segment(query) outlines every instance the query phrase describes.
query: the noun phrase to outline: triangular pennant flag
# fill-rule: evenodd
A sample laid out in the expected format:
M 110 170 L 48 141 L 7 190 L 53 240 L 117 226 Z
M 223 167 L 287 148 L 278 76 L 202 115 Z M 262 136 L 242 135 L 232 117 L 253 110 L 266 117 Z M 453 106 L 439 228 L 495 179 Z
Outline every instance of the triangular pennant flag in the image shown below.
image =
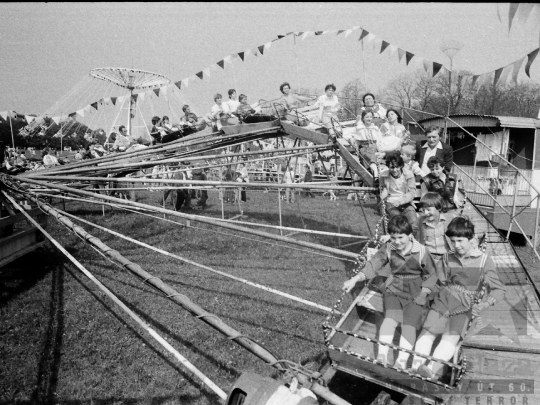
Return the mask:
M 231 55 L 226 56 L 223 60 L 224 60 L 224 62 L 232 64 L 232 59 Z
M 60 123 L 60 117 L 52 117 L 53 122 L 57 125 L 61 124 Z
M 361 29 L 360 28 L 362 27 L 358 26 L 356 26 L 352 27 L 353 32 L 355 30 Z
M 500 22 L 502 23 L 502 21 L 499 8 L 499 3 L 497 3 L 497 15 Z
M 261 55 L 264 53 L 265 46 L 263 45 L 262 45 L 258 47 L 258 49 Z
M 480 76 L 481 75 L 475 75 L 472 77 L 471 86 L 472 87 L 474 87 L 476 84 Z
M 346 30 L 338 30 L 336 36 L 339 35 L 345 31 Z
M 302 40 L 304 40 L 309 36 L 314 34 L 314 33 L 310 31 L 306 31 L 302 36 Z
M 239 52 L 238 55 L 243 62 L 244 60 L 244 54 L 246 53 L 242 52 Z
M 315 35 L 322 35 L 323 33 L 323 31 L 317 31 L 316 30 Z
M 345 31 L 345 38 L 353 32 L 353 30 L 351 29 L 349 29 Z
M 304 32 L 295 32 L 296 37 L 297 36 L 299 36 L 303 35 Z
M 525 72 L 530 79 L 530 68 L 536 57 L 540 49 L 540 48 L 537 48 L 537 49 L 533 51 L 527 55 L 528 60 L 526 65 L 525 68 Z
M 74 112 L 72 113 L 71 113 L 67 116 L 70 118 L 74 119 L 75 121 L 76 117 L 76 114 L 78 113 Z
M 435 77 L 439 72 L 442 67 L 442 64 L 434 62 L 433 63 L 433 77 Z
M 372 42 L 373 51 L 376 52 L 380 50 L 382 42 L 382 39 L 378 37 L 375 36 Z
M 210 70 L 209 68 L 205 68 L 204 70 L 203 68 L 203 71 L 206 76 L 210 77 Z
M 406 65 L 408 65 L 411 60 L 415 55 L 413 53 L 406 51 Z
M 98 108 L 98 104 L 99 103 L 95 102 L 91 104 L 90 105 L 97 110 Z
M 398 53 L 399 63 L 402 59 L 404 55 L 405 57 L 405 51 L 403 50 L 404 49 L 398 48 Z
M 146 92 L 145 94 L 145 92 L 141 92 L 140 94 L 139 92 L 139 97 L 140 101 L 143 101 L 145 97 Z
M 277 35 L 277 39 L 281 39 L 285 37 L 287 35 L 283 35 L 279 34 Z
M 266 43 L 264 46 L 265 50 L 267 50 L 271 47 L 272 43 L 270 42 Z
M 509 12 L 509 32 L 511 29 L 512 23 L 515 16 L 520 3 L 510 3 Z
M 1 113 L 0 111 L 0 116 L 5 120 L 7 120 L 7 111 L 2 111 Z
M 510 73 L 512 69 L 513 65 L 509 65 L 505 67 L 504 67 L 499 79 L 498 83 L 503 86 L 506 85 L 507 80 Z
M 217 65 L 223 69 L 224 69 L 224 60 L 221 60 L 217 62 Z
M 160 93 L 160 88 L 156 88 L 158 89 L 153 89 L 154 94 L 155 93 L 158 98 Z
M 498 81 L 499 81 L 501 75 L 503 70 L 503 68 L 500 68 L 496 70 L 494 76 L 494 80 L 493 85 L 496 86 Z
M 165 96 L 167 95 L 168 87 L 169 86 L 163 86 L 165 87 L 161 87 L 161 91 L 164 97 Z
M 82 110 L 77 111 L 76 114 L 81 115 L 79 116 L 84 117 L 84 109 L 80 109 Z
M 362 41 L 368 34 L 369 36 L 369 32 L 367 30 L 363 29 L 360 35 L 359 40 L 360 41 Z
M 258 55 L 258 51 L 257 48 L 253 48 L 251 51 L 254 56 L 257 56 Z
M 181 83 L 181 81 L 177 81 L 176 83 L 175 81 L 175 84 L 180 91 L 181 88 L 182 81 Z
M 25 119 L 29 125 L 33 120 L 34 122 L 35 118 L 36 117 L 30 116 L 25 116 Z
M 521 25 L 525 25 L 528 18 L 535 4 L 531 3 L 520 3 L 516 14 L 517 20 Z
M 203 79 L 203 71 L 196 73 L 197 78 L 198 76 L 202 81 Z
M 364 42 L 368 43 L 372 41 L 372 40 L 376 38 L 375 35 L 371 34 L 373 33 L 368 33 L 367 38 L 366 36 L 366 41 Z
M 99 105 L 104 105 L 104 99 L 100 99 L 98 102 Z
M 184 78 L 186 79 L 182 79 L 182 83 L 183 83 L 185 87 L 188 87 L 189 82 L 189 78 Z
M 430 63 L 430 61 L 424 59 L 423 61 L 423 65 L 426 72 L 429 74 L 430 70 L 431 66 L 432 68 L 432 63 Z
M 103 104 L 106 105 L 110 105 L 111 101 L 111 98 L 109 97 L 103 99 Z
M 523 57 L 523 58 L 513 63 L 513 66 L 512 79 L 517 86 L 518 83 L 518 74 L 521 67 L 526 58 L 527 57 Z
M 389 48 L 389 52 L 390 56 L 393 56 L 397 50 L 397 47 L 394 45 L 390 44 Z
M 483 87 L 485 85 L 492 83 L 493 72 L 490 72 L 482 75 L 481 74 L 478 82 L 479 84 L 479 88 Z
M 380 51 L 381 55 L 384 52 L 389 45 L 389 43 L 383 40 L 382 39 L 382 43 Z

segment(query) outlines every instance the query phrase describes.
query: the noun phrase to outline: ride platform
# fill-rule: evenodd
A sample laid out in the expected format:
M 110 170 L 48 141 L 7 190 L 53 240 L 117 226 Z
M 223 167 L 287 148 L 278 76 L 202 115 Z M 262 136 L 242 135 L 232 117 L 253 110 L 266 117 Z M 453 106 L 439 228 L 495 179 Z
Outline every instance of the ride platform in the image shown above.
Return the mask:
M 392 366 L 399 351 L 390 349 L 387 366 L 376 360 L 378 330 L 383 319 L 383 306 L 381 294 L 364 287 L 345 314 L 331 329 L 327 342 L 333 366 L 327 370 L 325 380 L 329 383 L 335 371 L 339 370 L 379 385 L 384 390 L 398 393 L 405 397 L 402 404 L 468 404 L 472 403 L 485 404 L 491 403 L 532 404 L 540 403 L 540 297 L 538 291 L 511 244 L 501 236 L 480 210 L 468 200 L 463 211 L 473 222 L 478 236 L 484 236 L 487 244 L 486 252 L 493 258 L 500 278 L 507 288 L 505 299 L 484 311 L 471 325 L 466 336 L 451 362 L 463 367 L 464 373 L 461 377 L 459 370 L 446 366 L 444 375 L 439 381 L 433 382 L 411 372 L 399 370 Z M 397 333 L 393 345 L 399 346 L 399 333 Z M 408 367 L 413 359 L 410 355 Z

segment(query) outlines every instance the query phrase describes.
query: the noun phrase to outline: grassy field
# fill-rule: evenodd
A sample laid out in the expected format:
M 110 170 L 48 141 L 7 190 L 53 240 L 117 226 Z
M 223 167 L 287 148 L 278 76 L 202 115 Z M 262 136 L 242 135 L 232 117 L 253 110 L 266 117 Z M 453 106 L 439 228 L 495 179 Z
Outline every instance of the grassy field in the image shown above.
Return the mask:
M 63 404 L 218 404 L 218 398 L 181 366 L 120 310 L 60 253 L 51 246 L 30 254 L 0 270 L 0 404 L 58 403 Z M 291 248 L 262 238 L 193 222 L 186 228 L 174 223 L 107 207 L 103 217 L 101 207 L 68 201 L 67 211 L 99 224 L 192 260 L 306 299 L 331 307 L 339 296 L 341 286 L 352 268 L 352 263 L 326 254 L 320 255 L 295 246 Z M 324 312 L 231 280 L 140 247 L 84 225 L 85 229 L 124 255 L 245 335 L 255 339 L 280 357 L 318 368 L 325 354 L 321 324 L 326 316 Z M 274 369 L 189 314 L 129 273 L 113 264 L 58 224 L 50 217 L 48 228 L 52 235 L 91 272 L 183 355 L 225 391 L 245 370 L 265 375 L 275 375 Z M 367 222 L 358 203 L 345 200 L 343 195 L 335 203 L 319 195 L 314 199 L 300 198 L 296 204 L 283 204 L 283 226 L 367 235 L 373 230 L 377 219 L 374 200 L 364 205 Z M 249 192 L 241 220 L 279 225 L 277 193 Z M 336 247 L 356 240 L 328 236 L 295 234 L 291 237 Z M 209 208 L 203 214 L 221 218 L 221 206 L 216 192 L 210 192 Z M 161 194 L 147 192 L 140 195 L 140 202 L 159 204 Z M 239 214 L 238 205 L 224 204 L 225 218 Z M 356 403 L 371 403 L 371 398 L 348 394 L 356 399 Z M 357 392 L 357 381 L 350 381 L 349 392 Z M 361 243 L 345 249 L 359 252 Z

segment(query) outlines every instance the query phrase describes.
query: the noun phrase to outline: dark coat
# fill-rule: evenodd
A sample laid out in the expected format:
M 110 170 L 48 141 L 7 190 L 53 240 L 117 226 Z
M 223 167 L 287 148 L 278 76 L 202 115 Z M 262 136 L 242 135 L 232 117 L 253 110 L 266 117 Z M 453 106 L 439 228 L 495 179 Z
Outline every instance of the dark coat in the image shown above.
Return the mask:
M 435 156 L 441 159 L 444 163 L 444 169 L 449 173 L 453 165 L 453 148 L 449 145 L 441 142 L 443 149 L 437 149 Z M 422 147 L 428 142 L 426 141 L 416 141 L 416 154 L 415 159 L 418 163 L 421 168 L 424 162 L 424 157 L 427 149 Z

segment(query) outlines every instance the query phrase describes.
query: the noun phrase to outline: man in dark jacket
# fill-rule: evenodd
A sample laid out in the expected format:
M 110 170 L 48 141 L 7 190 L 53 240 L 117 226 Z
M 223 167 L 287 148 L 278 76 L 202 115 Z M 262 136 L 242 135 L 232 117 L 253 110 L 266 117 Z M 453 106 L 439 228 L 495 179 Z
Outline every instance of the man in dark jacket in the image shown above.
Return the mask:
M 425 133 L 428 141 L 417 141 L 416 146 L 416 154 L 415 159 L 426 176 L 431 172 L 427 166 L 427 163 L 430 157 L 435 156 L 444 162 L 444 169 L 449 173 L 453 165 L 453 148 L 449 145 L 442 143 L 440 139 L 442 128 L 438 127 L 427 127 Z
M 309 165 L 307 165 L 305 166 L 306 170 L 304 178 L 304 183 L 309 183 L 313 181 L 312 174 L 311 170 Z M 305 196 L 306 198 L 309 196 L 313 198 L 315 197 L 311 191 L 310 190 L 312 189 L 308 188 L 305 191 Z

